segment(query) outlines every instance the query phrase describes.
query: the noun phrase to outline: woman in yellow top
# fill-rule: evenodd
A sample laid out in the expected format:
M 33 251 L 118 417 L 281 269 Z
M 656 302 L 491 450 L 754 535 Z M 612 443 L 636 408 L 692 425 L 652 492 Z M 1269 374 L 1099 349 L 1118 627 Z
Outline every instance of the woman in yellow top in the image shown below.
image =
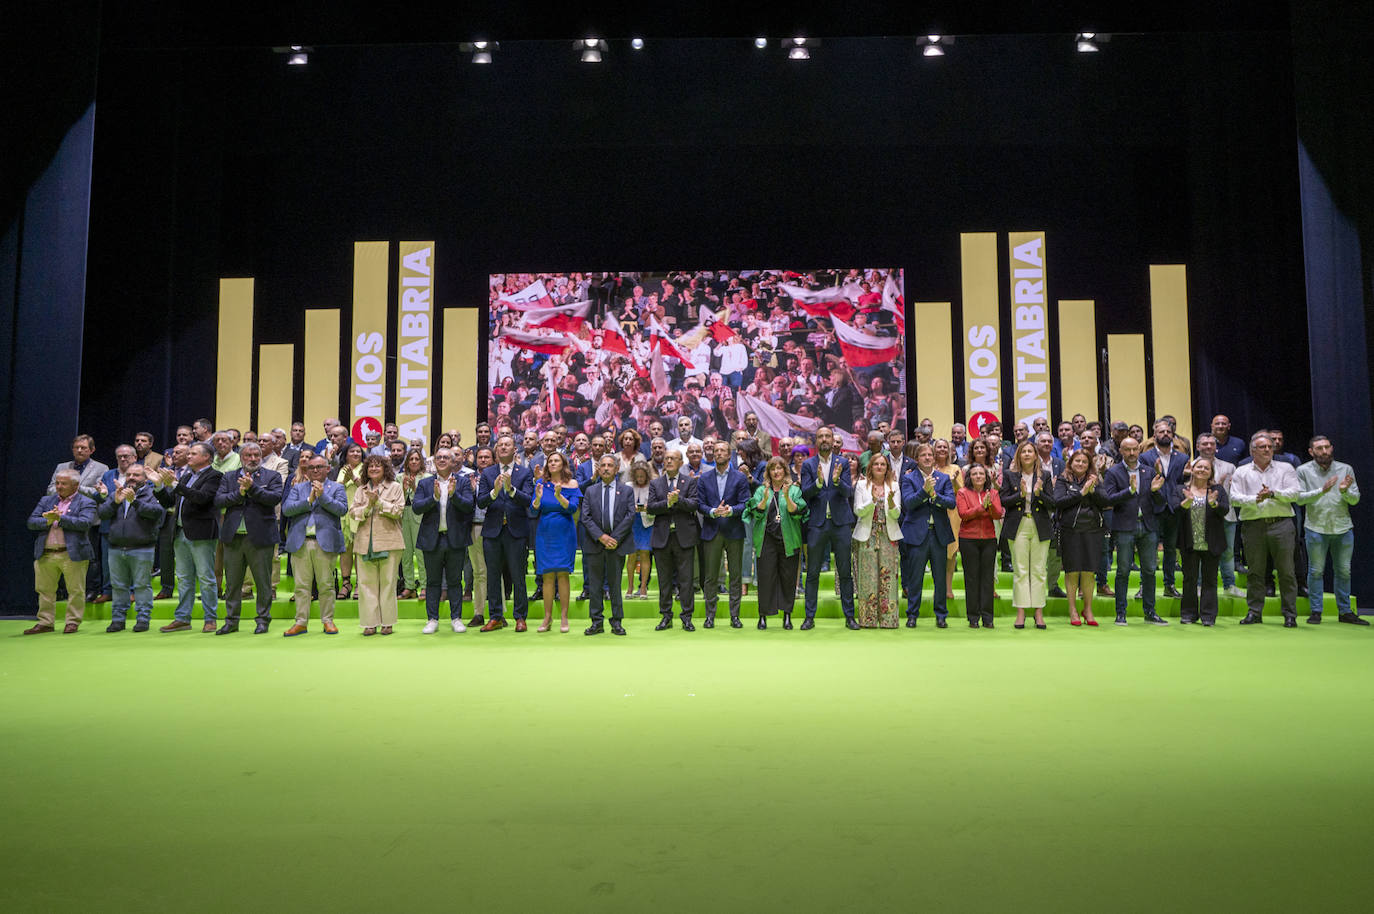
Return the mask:
M 787 462 L 782 457 L 774 456 L 767 461 L 763 484 L 757 488 L 744 513 L 745 522 L 752 523 L 757 565 L 759 629 L 766 629 L 766 617 L 782 611 L 784 629 L 792 629 L 790 616 L 795 598 L 803 543 L 801 525 L 806 520 L 807 508 L 799 486 L 792 482 Z
M 348 516 L 356 526 L 353 543 L 359 579 L 359 621 L 365 636 L 376 634 L 379 626 L 382 635 L 391 635 L 398 616 L 396 585 L 398 565 L 404 542 L 401 519 L 406 504 L 401 483 L 397 482 L 389 458 L 371 454 L 363 465 L 364 482 L 359 485 L 351 501 Z
M 345 487 L 345 493 L 350 504 L 362 480 L 364 451 L 361 445 L 355 444 L 349 446 L 335 479 Z M 350 516 L 346 515 L 341 524 L 344 538 L 344 548 L 340 560 L 341 588 L 338 592 L 337 599 L 351 599 L 353 595 L 352 577 L 353 567 L 353 554 L 352 543 L 357 524 Z
M 935 455 L 935 469 L 945 473 L 949 476 L 956 498 L 959 490 L 964 486 L 963 469 L 956 463 L 951 462 L 951 450 L 949 442 L 944 439 L 936 439 L 932 442 Z M 950 508 L 948 512 L 955 539 L 947 547 L 946 588 L 946 600 L 955 599 L 952 586 L 959 544 L 958 536 L 961 518 L 956 508 Z

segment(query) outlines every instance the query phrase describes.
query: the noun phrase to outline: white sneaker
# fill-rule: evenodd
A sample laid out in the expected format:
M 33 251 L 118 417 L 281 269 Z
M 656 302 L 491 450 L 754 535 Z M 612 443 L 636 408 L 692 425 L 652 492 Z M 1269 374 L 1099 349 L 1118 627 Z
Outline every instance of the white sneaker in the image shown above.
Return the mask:
M 422 630 L 422 634 L 434 634 L 437 630 L 438 624 L 437 620 L 428 620 Z
M 1247 596 L 1246 591 L 1235 585 L 1233 585 L 1224 589 L 1223 593 L 1227 596 L 1239 598 L 1244 598 Z
M 455 633 L 461 633 L 466 632 L 467 628 L 459 617 L 452 620 L 452 628 Z

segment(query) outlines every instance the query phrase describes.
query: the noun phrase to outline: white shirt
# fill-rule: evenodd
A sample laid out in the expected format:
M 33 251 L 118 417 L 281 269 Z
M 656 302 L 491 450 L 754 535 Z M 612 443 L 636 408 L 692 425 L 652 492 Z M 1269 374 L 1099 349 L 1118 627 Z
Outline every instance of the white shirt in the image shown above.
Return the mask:
M 484 508 L 476 505 L 473 517 L 473 524 L 479 524 L 484 521 L 486 512 Z M 464 466 L 457 471 L 455 475 L 467 477 L 475 477 L 478 471 L 473 468 Z M 476 491 L 476 482 L 470 481 L 470 483 Z
M 738 372 L 742 372 L 748 367 L 748 355 L 744 344 L 728 344 L 721 349 L 721 362 L 720 371 L 722 375 L 726 375 Z
M 450 488 L 454 484 L 455 476 L 451 473 L 447 481 L 436 474 L 434 486 L 439 502 L 439 533 L 447 532 L 447 505 Z
M 666 447 L 667 451 L 678 451 L 682 453 L 685 461 L 686 453 L 687 449 L 693 444 L 702 445 L 702 440 L 693 436 L 682 442 L 680 437 L 667 442 Z
M 1231 477 L 1231 501 L 1237 507 L 1240 521 L 1278 517 L 1292 517 L 1293 510 L 1290 503 L 1298 498 L 1299 486 L 1296 470 L 1285 461 L 1274 460 L 1262 471 L 1253 463 L 1238 467 Z M 1267 486 L 1275 496 L 1258 503 L 1256 497 L 1263 486 Z
M 1227 461 L 1213 457 L 1212 461 L 1214 470 L 1213 482 L 1227 492 L 1229 498 L 1231 491 L 1231 480 L 1236 469 L 1235 465 Z M 1227 523 L 1237 521 L 1236 509 L 1233 503 L 1224 519 Z

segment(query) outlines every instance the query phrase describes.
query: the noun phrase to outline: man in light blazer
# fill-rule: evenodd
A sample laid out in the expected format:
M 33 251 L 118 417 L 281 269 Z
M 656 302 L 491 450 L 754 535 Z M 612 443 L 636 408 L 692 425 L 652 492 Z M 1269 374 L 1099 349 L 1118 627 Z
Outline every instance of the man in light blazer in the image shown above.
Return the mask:
M 697 480 L 701 522 L 701 548 L 704 564 L 704 580 L 705 628 L 713 628 L 719 593 L 719 580 L 722 556 L 728 563 L 730 573 L 729 594 L 730 625 L 734 628 L 742 628 L 740 619 L 743 569 L 742 556 L 745 530 L 741 517 L 752 493 L 751 481 L 740 470 L 731 466 L 730 445 L 722 440 L 714 444 L 714 466 L 704 467 Z
M 908 596 L 906 626 L 912 628 L 916 627 L 921 602 L 925 567 L 929 564 L 934 581 L 934 609 L 937 628 L 947 628 L 947 604 L 944 584 L 947 560 L 947 546 L 955 540 L 947 511 L 956 505 L 951 479 L 934 467 L 934 450 L 929 444 L 922 444 L 917 455 L 917 469 L 902 477 L 901 488 L 903 507 L 901 527 L 907 549 L 901 560 L 901 573 Z
M 238 631 L 245 573 L 251 572 L 255 590 L 256 625 L 254 634 L 267 634 L 270 625 L 272 600 L 271 567 L 279 537 L 276 510 L 283 498 L 283 481 L 280 474 L 261 466 L 261 448 L 256 442 L 249 442 L 240 447 L 240 467 L 224 474 L 213 503 L 225 512 L 219 528 L 219 538 L 224 547 L 226 610 L 225 619 L 216 636 Z
M 664 630 L 672 627 L 673 592 L 677 590 L 683 630 L 695 631 L 692 621 L 695 601 L 694 584 L 695 548 L 700 538 L 697 516 L 698 500 L 698 481 L 683 470 L 683 451 L 668 451 L 664 458 L 664 474 L 655 478 L 650 484 L 647 511 L 656 518 L 651 538 L 658 578 L 661 621 L 654 630 Z
M 27 635 L 49 633 L 55 630 L 56 593 L 59 581 L 65 578 L 69 592 L 64 633 L 77 632 L 85 607 L 85 584 L 88 565 L 95 552 L 86 533 L 98 522 L 96 501 L 78 491 L 82 477 L 79 470 L 59 467 L 51 484 L 55 491 L 41 498 L 28 519 L 28 529 L 37 533 L 34 546 L 34 565 L 35 587 L 39 604 L 36 624 L 23 632 Z
M 349 509 L 346 488 L 340 483 L 327 477 L 331 468 L 328 459 L 316 454 L 306 464 L 307 480 L 291 487 L 283 502 L 282 513 L 289 520 L 285 548 L 291 556 L 295 585 L 295 621 L 283 636 L 292 637 L 307 633 L 312 587 L 318 591 L 322 626 L 325 634 L 338 634 L 334 620 L 335 594 L 335 564 L 345 545 L 340 522 Z
M 583 555 L 583 565 L 591 625 L 585 630 L 584 635 L 595 635 L 604 632 L 603 585 L 609 585 L 611 608 L 611 629 L 613 634 L 624 636 L 622 580 L 624 557 L 634 551 L 632 525 L 636 520 L 634 490 L 618 481 L 618 458 L 608 454 L 599 458 L 597 480 L 585 487 L 579 518 L 579 538 Z
M 835 574 L 840 593 L 842 610 L 846 620 L 854 620 L 853 581 L 851 563 L 851 547 L 855 518 L 852 507 L 854 492 L 848 459 L 834 449 L 834 432 L 823 426 L 816 433 L 817 455 L 809 458 L 802 465 L 800 479 L 802 494 L 809 507 L 806 535 L 807 553 L 807 570 L 804 601 L 806 617 L 801 626 L 802 631 L 814 628 L 821 569 L 827 557 L 833 552 Z
M 456 634 L 467 630 L 462 621 L 462 571 L 470 538 L 476 497 L 472 485 L 473 477 L 457 474 L 455 453 L 450 448 L 440 448 L 434 453 L 435 475 L 419 480 L 413 496 L 411 507 L 420 520 L 415 546 L 423 553 L 426 574 L 425 597 L 427 621 L 422 633 L 433 634 L 438 626 L 440 600 L 445 586 L 448 592 L 451 627 Z

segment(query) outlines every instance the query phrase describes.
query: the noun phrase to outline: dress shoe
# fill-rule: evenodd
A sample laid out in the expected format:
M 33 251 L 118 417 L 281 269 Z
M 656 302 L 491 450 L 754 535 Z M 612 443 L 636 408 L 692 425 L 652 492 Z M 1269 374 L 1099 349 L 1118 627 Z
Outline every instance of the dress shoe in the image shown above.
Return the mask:
M 1307 624 L 1318 625 L 1322 623 L 1322 613 L 1312 612 L 1306 620 Z
M 983 620 L 982 623 L 982 627 L 986 629 L 990 629 L 994 628 L 994 622 L 991 620 Z
M 714 618 L 708 615 L 703 622 L 703 628 L 708 629 L 714 629 Z
M 1146 617 L 1145 621 L 1149 624 L 1157 626 L 1167 626 L 1169 623 L 1157 614 L 1152 613 Z
M 1048 591 L 1048 596 L 1056 598 L 1067 598 L 1067 593 L 1060 587 L 1056 585 Z
M 161 626 L 159 630 L 164 633 L 188 630 L 192 627 L 190 623 L 185 621 L 176 620 L 163 626 Z
M 98 604 L 109 602 L 111 601 L 111 595 L 102 593 L 96 596 L 91 602 Z
M 1305 584 L 1299 583 L 1297 587 L 1297 596 L 1303 598 L 1309 597 L 1308 590 Z
M 800 625 L 800 630 L 812 630 L 815 626 L 814 617 L 807 616 Z
M 337 627 L 333 621 L 326 621 L 322 623 L 324 632 L 326 635 L 336 635 L 339 631 Z
M 154 599 L 158 600 L 171 599 L 173 596 L 173 591 L 170 589 L 164 588 L 155 595 Z
M 217 623 L 213 620 L 206 620 L 202 626 L 202 633 L 215 633 L 217 630 Z
M 523 632 L 527 631 L 527 623 L 525 619 L 517 619 L 514 627 L 516 632 Z
M 936 624 L 936 628 L 944 629 L 948 627 L 947 619 L 937 619 Z
M 64 627 L 63 634 L 68 634 L 77 632 L 79 627 L 79 623 L 67 623 Z
M 149 631 L 150 625 L 148 620 L 138 620 L 131 630 L 136 633 Z
M 292 637 L 304 634 L 308 632 L 307 626 L 302 624 L 292 624 L 283 634 L 284 637 Z
M 791 613 L 785 612 L 783 615 L 783 630 L 793 630 L 793 625 L 791 619 Z
M 625 636 L 627 633 L 625 629 L 621 624 L 612 621 L 611 630 L 613 635 L 621 636 Z
M 1266 597 L 1273 597 L 1277 596 L 1275 587 L 1273 584 L 1269 584 L 1266 588 Z
M 691 632 L 695 631 L 695 627 L 690 619 L 683 619 L 681 626 L 684 631 Z
M 388 636 L 393 634 L 393 626 L 381 626 L 379 630 L 379 634 L 383 636 Z
M 742 622 L 737 615 L 730 618 L 730 624 L 731 628 L 738 629 L 743 627 Z
M 480 614 L 474 614 L 472 618 L 466 623 L 468 627 L 481 629 L 485 623 L 484 616 Z
M 575 599 L 579 602 L 584 602 L 588 600 L 588 596 L 586 591 L 584 588 L 578 595 Z
M 589 636 L 601 634 L 604 632 L 604 626 L 600 623 L 594 623 L 584 630 L 584 634 Z
M 664 615 L 659 623 L 655 627 L 656 632 L 672 628 L 672 617 L 669 615 Z
M 974 629 L 980 629 L 980 622 L 975 620 L 968 623 L 969 628 Z
M 1102 584 L 1097 586 L 1097 595 L 1107 597 L 1114 597 L 1115 595 L 1114 591 L 1108 584 Z
M 853 630 L 858 630 L 862 627 L 857 622 L 855 618 L 849 617 L 845 621 L 846 628 Z
M 270 623 L 266 621 L 258 621 L 255 626 L 254 634 L 264 634 L 269 632 Z
M 122 622 L 112 622 L 107 626 L 106 631 L 108 633 L 113 633 L 120 632 L 125 630 L 125 623 L 121 621 Z
M 437 633 L 438 623 L 437 619 L 428 619 L 422 629 L 422 633 L 427 635 Z
M 1262 624 L 1263 620 L 1261 616 L 1257 613 L 1249 612 L 1240 620 L 1238 624 L 1245 625 Z
M 36 624 L 23 632 L 24 635 L 31 635 L 47 633 L 51 633 L 55 631 L 54 626 L 40 624 Z
M 362 630 L 362 635 L 366 637 L 371 636 L 375 636 L 377 633 L 377 629 L 374 627 L 367 627 Z
M 491 632 L 506 627 L 507 623 L 504 617 L 494 617 L 479 628 L 481 632 Z
M 1182 595 L 1173 584 L 1169 584 L 1164 588 L 1163 595 L 1168 598 L 1180 599 Z
M 236 632 L 240 629 L 238 623 L 225 621 L 214 633 L 218 636 Z
M 1338 622 L 1341 623 L 1366 626 L 1371 625 L 1368 621 L 1362 618 L 1356 612 L 1347 612 L 1338 614 Z
M 1200 624 L 1204 627 L 1214 627 L 1215 624 L 1214 621 L 1207 620 L 1203 620 Z
M 1138 600 L 1143 600 L 1143 588 L 1138 588 L 1131 599 Z
M 765 630 L 767 627 L 766 617 L 761 615 L 758 620 L 757 627 L 760 630 Z
M 1014 628 L 1022 631 L 1025 627 L 1025 623 L 1014 623 Z
M 1283 623 L 1283 627 L 1288 628 L 1296 628 L 1297 624 L 1295 616 L 1286 616 Z
M 906 621 L 906 627 L 913 628 L 917 627 L 917 617 L 908 617 Z
M 1194 624 L 1197 620 L 1192 618 L 1180 617 L 1179 624 L 1183 625 L 1187 625 Z
M 402 590 L 400 597 L 402 599 L 416 599 L 416 592 L 412 589 L 407 588 Z

